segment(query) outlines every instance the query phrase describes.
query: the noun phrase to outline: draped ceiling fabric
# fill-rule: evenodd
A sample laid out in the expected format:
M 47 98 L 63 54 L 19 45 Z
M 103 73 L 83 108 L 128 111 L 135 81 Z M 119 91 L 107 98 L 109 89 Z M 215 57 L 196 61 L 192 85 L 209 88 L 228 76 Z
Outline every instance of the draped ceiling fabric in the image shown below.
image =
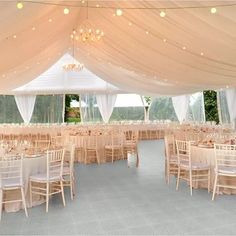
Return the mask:
M 188 94 L 209 89 L 216 89 L 236 86 L 236 46 L 235 42 L 236 36 L 236 22 L 235 18 L 236 6 L 218 7 L 216 5 L 236 3 L 233 1 L 184 1 L 175 0 L 171 1 L 89 1 L 89 20 L 91 24 L 103 30 L 105 34 L 101 42 L 91 43 L 76 42 L 75 57 L 81 62 L 92 72 L 101 78 L 125 91 L 136 93 L 156 96 L 161 95 L 175 96 L 183 94 Z M 77 29 L 86 17 L 86 8 L 82 1 L 70 1 L 51 0 L 47 2 L 56 3 L 60 5 L 44 4 L 24 1 L 24 7 L 20 10 L 16 8 L 16 1 L 1 1 L 0 30 L 0 94 L 9 94 L 12 90 L 29 82 L 45 71 L 67 52 L 72 54 L 72 42 L 70 35 L 73 29 Z M 199 7 L 211 5 L 217 8 L 217 14 L 211 14 L 209 6 L 205 8 L 171 9 L 166 10 L 166 17 L 159 17 L 160 10 L 128 9 L 123 9 L 123 16 L 113 16 L 116 10 L 104 7 L 124 8 L 129 7 L 156 7 L 161 9 L 181 7 Z M 63 14 L 64 7 L 59 4 L 74 5 L 78 7 L 69 7 L 70 12 L 67 16 Z

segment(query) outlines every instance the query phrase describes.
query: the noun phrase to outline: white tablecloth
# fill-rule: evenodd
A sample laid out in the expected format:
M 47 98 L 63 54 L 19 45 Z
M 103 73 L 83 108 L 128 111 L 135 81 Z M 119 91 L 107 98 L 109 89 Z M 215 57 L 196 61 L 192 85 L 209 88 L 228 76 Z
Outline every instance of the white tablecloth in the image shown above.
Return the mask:
M 46 171 L 46 157 L 44 156 L 39 156 L 41 157 L 24 158 L 23 161 L 23 179 L 25 187 L 26 204 L 28 208 L 30 206 L 29 187 L 29 177 L 34 174 L 41 173 Z M 18 202 L 14 203 L 6 203 L 5 206 L 5 210 L 8 212 L 15 212 L 21 209 L 22 207 L 22 203 Z M 12 190 L 14 191 L 7 191 L 7 198 L 15 199 L 16 197 L 20 198 L 20 191 L 16 190 Z M 34 197 L 33 206 L 40 204 L 45 201 L 44 199 L 39 197 L 37 198 Z

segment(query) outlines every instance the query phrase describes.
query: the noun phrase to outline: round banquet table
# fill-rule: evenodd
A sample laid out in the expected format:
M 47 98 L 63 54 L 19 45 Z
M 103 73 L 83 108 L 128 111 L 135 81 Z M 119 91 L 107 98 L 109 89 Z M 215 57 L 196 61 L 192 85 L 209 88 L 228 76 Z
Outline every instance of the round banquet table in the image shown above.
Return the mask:
M 23 177 L 25 194 L 27 207 L 30 207 L 30 203 L 29 184 L 29 177 L 34 174 L 41 173 L 46 171 L 46 158 L 45 154 L 37 157 L 25 157 L 23 160 Z M 10 212 L 14 212 L 18 211 L 23 208 L 22 203 L 20 202 L 16 202 L 14 203 L 6 203 L 4 209 L 5 207 L 5 211 Z M 7 196 L 7 199 L 16 199 L 16 197 L 21 200 L 20 190 L 11 190 L 13 191 L 8 191 L 6 192 Z M 33 196 L 33 201 L 32 206 L 38 205 L 46 201 L 43 198 L 39 196 Z
M 206 148 L 195 146 L 191 146 L 191 157 L 193 162 L 197 162 L 206 163 L 210 165 L 211 170 L 211 190 L 213 190 L 215 174 L 214 170 L 215 168 L 215 161 L 214 148 Z M 235 186 L 236 184 L 236 180 L 227 178 L 220 177 L 221 181 L 221 183 L 225 183 L 229 185 L 232 185 L 232 180 L 234 183 Z M 220 193 L 231 194 L 236 194 L 236 190 L 226 188 L 224 189 L 220 188 Z M 203 187 L 207 188 L 207 183 L 202 182 L 201 184 L 200 181 L 198 187 Z

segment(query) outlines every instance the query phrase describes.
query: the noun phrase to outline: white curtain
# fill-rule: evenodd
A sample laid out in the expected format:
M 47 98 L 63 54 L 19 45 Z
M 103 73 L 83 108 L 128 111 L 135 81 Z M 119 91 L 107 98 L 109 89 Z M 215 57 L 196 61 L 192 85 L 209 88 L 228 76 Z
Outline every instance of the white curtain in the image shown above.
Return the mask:
M 24 121 L 24 123 L 29 123 L 31 119 L 33 113 L 36 97 L 36 95 L 14 95 L 17 106 L 22 118 Z
M 189 102 L 189 96 L 187 95 L 184 95 L 180 96 L 172 97 L 172 101 L 175 112 L 180 123 L 182 123 L 185 119 L 186 121 L 186 118 L 188 110 Z
M 114 108 L 117 96 L 116 94 L 98 94 L 100 95 L 96 95 L 97 104 L 103 120 L 106 124 L 108 122 L 112 113 L 113 109 Z
M 235 120 L 236 116 L 236 89 L 228 89 L 225 91 L 226 95 L 227 103 L 230 119 L 231 123 L 232 122 Z

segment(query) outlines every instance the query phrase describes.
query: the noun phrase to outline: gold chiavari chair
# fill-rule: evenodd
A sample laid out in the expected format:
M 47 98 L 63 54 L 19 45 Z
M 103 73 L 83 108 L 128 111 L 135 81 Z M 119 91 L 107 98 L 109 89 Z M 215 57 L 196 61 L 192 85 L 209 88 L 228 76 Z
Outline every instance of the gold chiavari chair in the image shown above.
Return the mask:
M 190 188 L 190 193 L 192 196 L 193 181 L 197 183 L 201 181 L 207 181 L 208 183 L 208 193 L 210 190 L 210 167 L 208 164 L 204 163 L 200 163 L 192 162 L 191 157 L 191 142 L 189 141 L 184 141 L 176 140 L 177 153 L 178 161 L 178 172 L 176 188 L 177 191 L 179 187 L 179 183 L 180 179 L 182 179 L 188 182 L 189 182 Z
M 64 188 L 63 183 L 63 169 L 64 153 L 64 149 L 59 149 L 61 150 L 55 150 L 47 151 L 47 168 L 45 173 L 41 173 L 30 176 L 30 202 L 32 207 L 33 197 L 33 193 L 34 195 L 38 195 L 45 196 L 46 198 L 46 212 L 48 212 L 49 201 L 49 197 L 53 195 L 61 193 L 62 197 L 63 205 L 65 206 Z
M 26 217 L 28 217 L 27 209 L 26 206 L 24 189 L 23 174 L 22 169 L 23 171 L 23 157 L 22 155 L 20 156 L 5 156 L 1 158 L 0 159 L 0 221 L 1 219 L 2 209 L 4 203 L 21 202 L 23 203 L 23 207 L 24 207 Z M 7 191 L 15 191 L 20 189 L 21 193 L 21 199 L 8 200 L 5 198 L 4 200 L 4 195 L 3 193 Z
M 219 188 L 225 188 L 236 189 L 236 185 L 234 180 L 233 182 L 232 179 L 234 179 L 235 181 L 236 176 L 236 145 L 216 144 L 214 144 L 215 162 L 216 165 L 215 170 L 215 177 L 213 191 L 212 200 L 214 200 L 216 191 L 217 188 L 219 193 Z M 222 178 L 226 178 L 230 181 L 224 182 L 220 183 L 221 176 Z M 230 183 L 232 180 L 232 184 L 230 184 Z

